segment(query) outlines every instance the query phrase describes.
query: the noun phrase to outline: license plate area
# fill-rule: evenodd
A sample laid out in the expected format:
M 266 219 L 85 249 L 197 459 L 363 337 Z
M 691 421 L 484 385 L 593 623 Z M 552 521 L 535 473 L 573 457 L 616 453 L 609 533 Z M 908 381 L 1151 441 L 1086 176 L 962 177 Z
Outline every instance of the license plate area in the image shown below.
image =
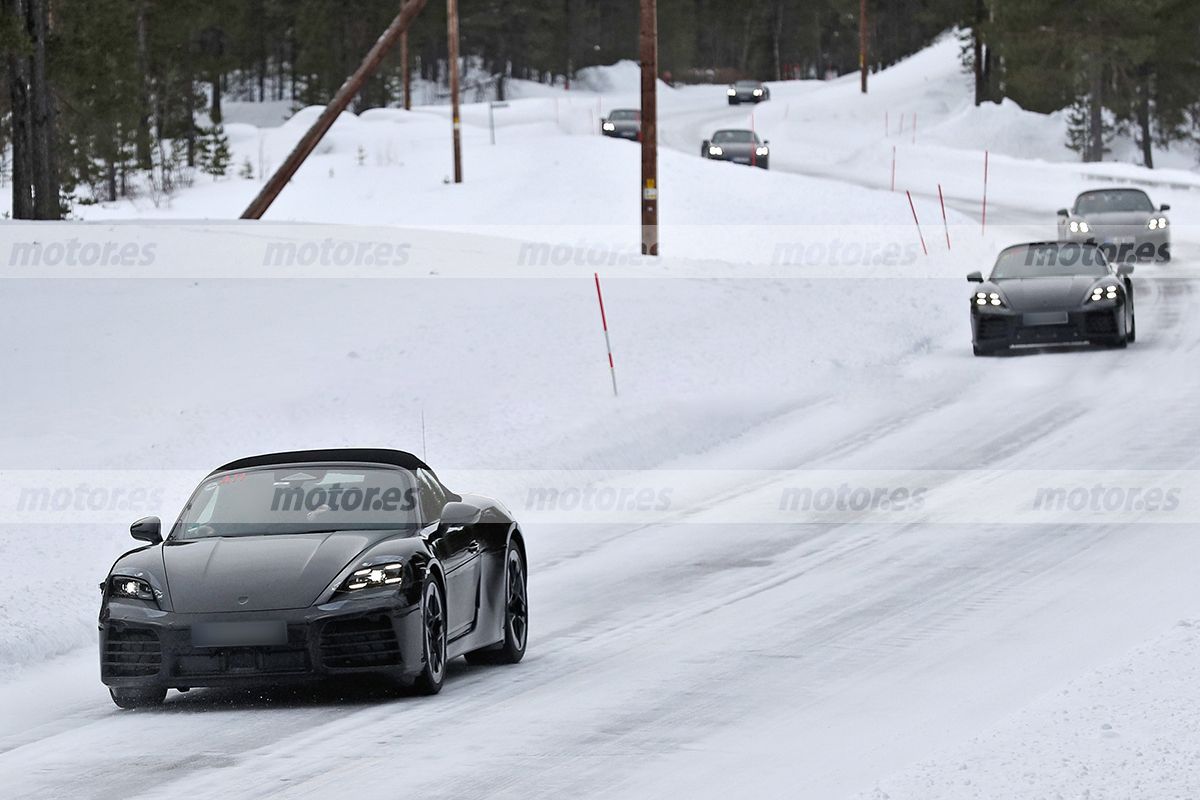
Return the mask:
M 288 640 L 286 623 L 282 621 L 243 621 L 199 623 L 191 627 L 192 647 L 199 648 L 253 647 L 262 646 L 277 646 L 286 645 Z
M 1064 311 L 1062 312 L 1045 312 L 1027 313 L 1023 315 L 1023 325 L 1028 326 L 1065 325 L 1068 321 L 1068 313 Z

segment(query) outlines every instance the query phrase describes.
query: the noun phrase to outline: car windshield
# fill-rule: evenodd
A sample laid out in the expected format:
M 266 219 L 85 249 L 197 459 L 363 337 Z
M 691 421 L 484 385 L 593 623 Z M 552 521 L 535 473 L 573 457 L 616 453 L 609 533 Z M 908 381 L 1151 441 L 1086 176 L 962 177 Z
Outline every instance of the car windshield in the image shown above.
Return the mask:
M 296 534 L 346 530 L 379 529 L 401 527 L 418 521 L 416 478 L 406 470 L 352 466 L 328 466 L 298 465 L 227 473 L 210 477 L 200 485 L 183 511 L 172 535 L 175 540 L 271 534 Z
M 1076 203 L 1076 213 L 1082 215 L 1110 212 L 1151 212 L 1155 210 L 1153 204 L 1145 192 L 1133 189 L 1120 189 L 1118 190 L 1103 190 L 1087 192 L 1078 196 Z
M 1102 277 L 1108 273 L 1107 261 L 1102 251 L 1097 246 L 1077 243 L 1046 243 L 1010 247 L 999 255 L 991 275 L 991 280 L 1047 277 L 1080 276 Z
M 635 110 L 614 110 L 610 115 L 609 119 L 613 121 L 636 121 L 640 119 L 640 112 Z
M 753 132 L 745 130 L 722 130 L 715 133 L 712 140 L 713 144 L 752 143 L 758 140 Z
M 759 82 L 750 80 L 744 80 L 743 81 L 739 81 L 735 84 L 738 88 L 751 89 L 758 88 L 762 85 Z

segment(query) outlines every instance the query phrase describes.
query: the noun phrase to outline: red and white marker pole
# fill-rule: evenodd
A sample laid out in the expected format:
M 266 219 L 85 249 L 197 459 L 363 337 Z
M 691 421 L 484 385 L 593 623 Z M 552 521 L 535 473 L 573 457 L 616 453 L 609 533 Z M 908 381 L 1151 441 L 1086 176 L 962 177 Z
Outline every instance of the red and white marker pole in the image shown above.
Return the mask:
M 614 396 L 618 396 L 617 384 L 615 374 L 615 368 L 610 341 L 602 295 L 598 273 L 594 273 L 595 283 L 601 316 L 612 382 Z
M 941 184 L 939 182 L 938 187 L 939 202 L 941 207 L 946 241 L 948 251 L 951 250 L 951 242 L 948 229 L 948 225 L 943 193 Z
M 989 152 L 985 150 L 982 209 L 982 221 L 981 234 L 986 232 L 987 193 L 989 165 Z
M 917 229 L 923 251 L 925 255 L 929 255 L 924 238 L 920 228 L 919 222 L 911 194 L 911 192 L 906 190 L 906 194 L 909 202 Z

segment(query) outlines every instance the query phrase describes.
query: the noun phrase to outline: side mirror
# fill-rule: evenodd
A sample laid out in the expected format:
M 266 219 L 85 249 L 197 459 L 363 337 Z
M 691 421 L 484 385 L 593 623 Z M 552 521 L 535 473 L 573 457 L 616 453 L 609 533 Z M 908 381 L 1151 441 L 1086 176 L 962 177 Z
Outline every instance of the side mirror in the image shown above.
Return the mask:
M 1058 210 L 1057 213 L 1058 216 L 1067 217 L 1070 215 L 1068 209 L 1063 208 Z
M 477 506 L 468 503 L 453 501 L 446 504 L 442 511 L 440 521 L 442 525 L 469 526 L 478 523 L 482 516 L 482 509 Z
M 972 283 L 983 283 L 984 281 L 982 274 L 978 271 L 967 274 L 967 280 Z
M 1171 206 L 1168 204 L 1162 204 L 1159 210 L 1164 212 L 1170 210 Z
M 764 140 L 763 143 L 764 145 L 768 145 L 770 144 L 770 140 Z
M 132 524 L 130 528 L 131 537 L 136 540 L 148 542 L 150 544 L 158 544 L 162 542 L 161 528 L 161 520 L 157 517 L 146 517 L 139 520 Z
M 1134 273 L 1134 268 L 1133 264 L 1123 263 L 1118 265 L 1117 270 L 1117 274 L 1121 276 L 1128 276 Z

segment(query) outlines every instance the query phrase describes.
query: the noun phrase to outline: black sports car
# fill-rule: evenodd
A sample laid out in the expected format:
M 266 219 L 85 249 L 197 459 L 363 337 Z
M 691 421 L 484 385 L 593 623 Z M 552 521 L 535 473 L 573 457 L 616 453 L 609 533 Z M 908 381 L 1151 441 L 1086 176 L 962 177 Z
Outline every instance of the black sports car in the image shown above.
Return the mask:
M 641 118 L 639 110 L 629 109 L 617 109 L 610 112 L 609 116 L 601 121 L 601 131 L 603 136 L 636 140 L 640 139 L 641 131 Z
M 733 106 L 744 102 L 757 103 L 770 100 L 770 88 L 758 81 L 750 80 L 742 80 L 731 84 L 727 91 L 728 103 Z
M 975 355 L 987 355 L 1019 345 L 1090 343 L 1122 347 L 1136 339 L 1132 266 L 1124 263 L 1114 268 L 1100 248 L 1094 244 L 1047 242 L 1011 246 L 1001 252 L 986 282 L 980 272 L 970 273 L 968 280 L 979 285 L 971 297 L 971 320 Z
M 134 538 L 148 543 L 120 557 L 101 586 L 103 597 L 99 620 L 101 676 L 118 707 L 129 708 L 162 703 L 168 688 L 278 682 L 371 672 L 388 673 L 428 694 L 441 690 L 447 660 L 463 654 L 470 663 L 516 663 L 525 655 L 528 626 L 525 548 L 519 527 L 503 505 L 487 498 L 450 492 L 423 461 L 408 453 L 381 449 L 340 449 L 280 453 L 243 459 L 218 468 L 200 484 L 163 541 L 158 518 L 141 519 L 130 528 Z
M 710 139 L 703 142 L 701 146 L 701 158 L 728 161 L 755 166 L 769 170 L 769 141 L 760 140 L 755 131 L 738 129 L 717 130 Z
M 1110 261 L 1151 260 L 1166 262 L 1171 260 L 1168 205 L 1155 206 L 1143 190 L 1129 188 L 1110 188 L 1086 191 L 1078 195 L 1072 208 L 1058 210 L 1058 238 L 1062 241 L 1090 242 L 1101 246 Z

